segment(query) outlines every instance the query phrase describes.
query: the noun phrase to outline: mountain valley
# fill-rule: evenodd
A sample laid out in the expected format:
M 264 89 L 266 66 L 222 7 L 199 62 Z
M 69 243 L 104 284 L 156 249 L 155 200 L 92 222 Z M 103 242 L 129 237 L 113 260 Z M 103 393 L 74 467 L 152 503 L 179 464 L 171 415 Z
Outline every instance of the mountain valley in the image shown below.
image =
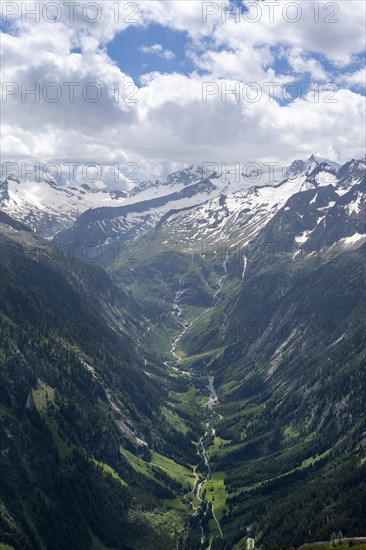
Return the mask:
M 353 159 L 342 165 L 313 155 L 306 161 L 294 161 L 281 182 L 250 186 L 195 167 L 176 172 L 165 179 L 140 183 L 130 192 L 113 199 L 107 192 L 67 191 L 51 187 L 53 199 L 41 205 L 11 177 L 2 185 L 1 214 L 1 427 L 2 455 L 1 542 L 13 548 L 169 549 L 196 550 L 200 548 L 242 550 L 252 543 L 261 549 L 297 548 L 306 543 L 329 540 L 333 531 L 355 539 L 366 535 L 366 373 L 365 254 L 366 250 L 365 159 Z

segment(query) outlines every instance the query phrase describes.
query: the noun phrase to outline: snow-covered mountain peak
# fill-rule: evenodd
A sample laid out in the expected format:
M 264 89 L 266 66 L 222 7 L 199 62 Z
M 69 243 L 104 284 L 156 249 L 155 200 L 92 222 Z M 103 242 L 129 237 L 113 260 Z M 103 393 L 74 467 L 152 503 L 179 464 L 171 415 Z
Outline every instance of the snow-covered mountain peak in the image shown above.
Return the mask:
M 304 171 L 305 167 L 305 163 L 303 160 L 297 159 L 296 158 L 286 170 L 285 173 L 285 177 L 289 178 L 298 174 L 300 174 Z
M 86 184 L 78 185 L 69 183 L 61 185 L 49 178 L 38 181 L 25 180 L 21 181 L 14 176 L 10 175 L 0 184 L 0 208 L 15 218 L 25 223 L 32 229 L 47 237 L 51 237 L 58 231 L 70 226 L 76 218 L 86 210 L 98 206 L 116 206 L 122 203 L 128 195 L 120 190 L 110 191 L 106 189 L 99 190 Z
M 317 153 L 313 153 L 305 163 L 304 168 L 309 173 L 316 168 L 321 167 L 326 171 L 331 171 L 335 173 L 338 171 L 341 165 L 334 161 L 322 156 Z
M 17 183 L 20 184 L 20 181 L 15 175 L 12 174 L 8 175 L 4 182 L 4 184 L 10 185 L 8 184 L 10 183 L 8 182 L 13 181 Z
M 149 189 L 158 189 L 164 187 L 172 188 L 178 185 L 184 187 L 200 181 L 206 177 L 202 168 L 202 166 L 196 165 L 189 166 L 190 167 L 175 171 L 163 178 L 159 179 L 142 181 L 133 188 L 130 193 L 131 196 L 135 196 Z
M 337 174 L 341 166 L 341 165 L 336 162 L 326 158 L 318 153 L 314 153 L 305 161 L 298 159 L 293 161 L 284 174 L 285 178 L 296 178 L 305 176 L 306 180 L 314 185 L 319 185 L 336 184 L 336 178 L 330 177 Z
M 78 220 L 77 225 L 102 223 L 100 240 L 104 243 L 107 239 L 128 233 L 129 237 L 142 232 L 170 216 L 172 211 L 186 213 L 197 210 L 207 203 L 210 211 L 210 219 L 217 221 L 213 211 L 226 209 L 236 218 L 243 211 L 252 211 L 258 227 L 295 193 L 332 185 L 340 196 L 356 182 L 360 182 L 365 175 L 366 159 L 353 160 L 341 166 L 314 153 L 305 161 L 298 159 L 292 162 L 279 183 L 267 180 L 250 185 L 256 178 L 245 177 L 236 166 L 232 173 L 228 168 L 222 174 L 210 168 L 223 166 L 215 163 L 189 166 L 176 171 L 161 179 L 141 182 L 129 193 L 120 189 L 112 191 L 106 187 L 102 189 L 83 183 L 65 182 L 61 185 L 50 179 L 40 182 L 18 180 L 10 175 L 0 186 L 0 208 L 19 221 L 23 222 L 43 236 L 52 237 L 58 232 L 69 228 Z M 109 229 L 103 225 L 106 219 L 115 221 L 108 222 L 112 234 L 108 236 Z M 205 213 L 203 220 L 208 219 Z
M 319 164 L 323 162 L 327 162 L 330 160 L 325 157 L 321 155 L 317 152 L 313 152 L 307 161 L 311 163 L 316 162 Z

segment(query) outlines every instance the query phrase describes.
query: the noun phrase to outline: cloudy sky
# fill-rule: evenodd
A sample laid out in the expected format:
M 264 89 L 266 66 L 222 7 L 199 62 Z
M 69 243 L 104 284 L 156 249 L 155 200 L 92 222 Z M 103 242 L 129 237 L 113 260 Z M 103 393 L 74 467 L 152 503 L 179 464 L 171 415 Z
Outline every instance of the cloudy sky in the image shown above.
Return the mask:
M 115 163 L 138 165 L 140 177 L 155 177 L 183 166 L 205 162 L 225 162 L 276 161 L 283 163 L 296 158 L 306 158 L 315 151 L 336 161 L 362 156 L 365 152 L 364 126 L 365 122 L 365 1 L 361 0 L 330 2 L 287 1 L 209 2 L 198 0 L 167 0 L 78 2 L 16 2 L 3 0 L 2 5 L 2 155 L 7 161 L 46 162 L 93 162 L 111 166 Z

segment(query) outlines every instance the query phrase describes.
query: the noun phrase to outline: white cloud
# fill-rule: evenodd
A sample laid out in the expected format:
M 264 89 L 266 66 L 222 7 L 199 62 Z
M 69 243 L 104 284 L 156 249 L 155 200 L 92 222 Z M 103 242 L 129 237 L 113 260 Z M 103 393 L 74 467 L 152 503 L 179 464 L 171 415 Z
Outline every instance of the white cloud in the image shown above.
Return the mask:
M 235 80 L 240 80 L 244 82 L 256 81 L 265 79 L 267 75 L 266 69 L 273 61 L 273 56 L 268 47 L 264 46 L 255 49 L 242 42 L 236 50 L 208 51 L 200 55 L 192 53 L 192 58 L 198 68 L 205 71 L 215 78 L 227 78 Z
M 243 42 L 254 47 L 259 45 L 295 47 L 300 48 L 307 52 L 314 52 L 324 55 L 330 60 L 342 66 L 350 62 L 355 54 L 364 50 L 364 33 L 365 11 L 363 2 L 356 0 L 350 0 L 346 2 L 331 3 L 324 1 L 315 3 L 319 8 L 319 14 L 314 13 L 314 3 L 307 0 L 299 2 L 289 2 L 282 0 L 275 5 L 272 19 L 268 1 L 264 5 L 251 2 L 248 14 L 237 22 L 233 18 L 227 19 L 225 24 L 216 24 L 212 36 L 216 44 L 237 50 Z M 291 5 L 297 6 L 298 13 L 291 9 Z
M 152 45 L 146 46 L 142 46 L 138 49 L 143 53 L 150 53 L 158 55 L 160 57 L 170 60 L 175 58 L 175 54 L 170 50 L 162 48 L 164 47 L 160 44 L 157 43 Z
M 319 149 L 339 161 L 364 153 L 363 119 L 364 115 L 364 97 L 345 88 L 334 94 L 335 104 L 329 91 L 312 92 L 295 103 L 285 105 L 270 99 L 264 83 L 275 82 L 282 86 L 306 72 L 317 82 L 327 82 L 328 75 L 313 51 L 339 66 L 349 63 L 363 47 L 363 17 L 359 2 L 340 3 L 339 24 L 314 23 L 310 3 L 301 2 L 304 18 L 297 23 L 288 23 L 281 18 L 271 23 L 263 17 L 256 23 L 228 21 L 222 24 L 220 11 L 202 21 L 202 1 L 188 2 L 142 2 L 137 13 L 138 23 L 131 23 L 125 20 L 135 16 L 120 2 L 120 17 L 114 20 L 113 2 L 103 2 L 103 17 L 95 26 L 78 17 L 72 25 L 65 17 L 57 23 L 17 23 L 15 35 L 2 34 L 3 66 L 3 82 L 16 83 L 20 89 L 3 104 L 3 159 L 25 158 L 39 160 L 92 161 L 105 164 L 136 162 L 144 174 L 158 174 L 183 164 L 210 161 L 240 162 L 263 159 L 284 162 Z M 155 22 L 186 33 L 191 37 L 191 58 L 197 70 L 190 75 L 149 73 L 142 77 L 142 86 L 139 90 L 107 54 L 105 46 L 117 33 L 134 24 L 144 25 Z M 241 98 L 236 104 L 233 96 L 224 101 L 219 87 L 226 82 L 228 90 L 238 82 L 257 82 L 261 88 L 261 98 L 255 103 Z M 38 104 L 29 96 L 21 102 L 21 85 L 33 88 L 38 82 L 42 93 L 50 82 L 60 86 L 64 96 L 54 104 L 41 96 Z M 336 80 L 344 86 L 362 86 L 364 72 L 347 70 Z M 293 74 L 282 74 L 275 64 L 275 57 L 282 46 Z M 102 92 L 100 100 L 94 103 L 85 99 L 81 90 L 95 82 Z M 170 60 L 174 54 L 158 43 L 141 47 L 145 53 L 154 53 Z M 220 90 L 202 103 L 202 86 L 210 80 Z M 67 83 L 76 83 L 74 103 L 69 101 Z M 209 45 L 205 53 L 200 49 L 205 41 Z M 281 89 L 276 90 L 276 100 L 281 96 Z M 127 102 L 136 98 L 138 103 Z
M 366 86 L 366 68 L 363 67 L 353 72 L 349 72 L 340 75 L 338 80 L 344 84 L 350 86 L 358 88 L 365 90 Z
M 307 57 L 302 48 L 295 47 L 291 49 L 289 53 L 287 58 L 289 64 L 295 73 L 299 74 L 308 72 L 316 81 L 326 81 L 329 77 L 326 71 L 325 71 L 318 60 Z

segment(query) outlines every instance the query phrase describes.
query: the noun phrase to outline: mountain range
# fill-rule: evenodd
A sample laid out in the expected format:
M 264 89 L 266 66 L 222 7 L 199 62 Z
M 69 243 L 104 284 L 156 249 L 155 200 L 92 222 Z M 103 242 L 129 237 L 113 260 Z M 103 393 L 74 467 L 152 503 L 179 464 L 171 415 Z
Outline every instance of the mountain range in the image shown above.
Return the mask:
M 127 194 L 58 185 L 49 181 L 37 186 L 8 177 L 1 186 L 1 404 L 2 478 L 0 541 L 14 548 L 50 548 L 135 549 L 158 548 L 243 550 L 252 538 L 258 548 L 288 548 L 329 539 L 333 532 L 356 538 L 366 535 L 365 286 L 366 216 L 365 206 L 366 158 L 354 159 L 341 165 L 313 153 L 307 161 L 292 161 L 278 182 L 249 185 L 244 174 L 212 172 L 193 166 L 161 179 L 141 182 Z

